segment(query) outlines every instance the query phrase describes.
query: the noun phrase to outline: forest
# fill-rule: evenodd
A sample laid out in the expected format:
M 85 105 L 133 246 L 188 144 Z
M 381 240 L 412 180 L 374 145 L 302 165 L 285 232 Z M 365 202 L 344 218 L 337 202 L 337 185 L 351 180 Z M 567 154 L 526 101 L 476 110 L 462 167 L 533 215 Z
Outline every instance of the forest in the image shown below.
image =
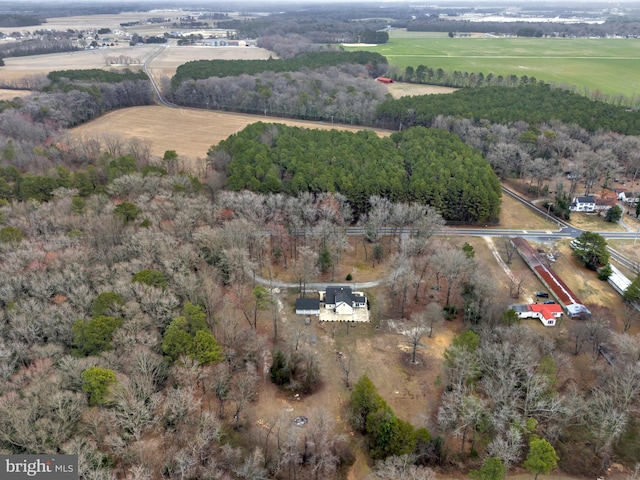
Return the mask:
M 468 87 L 444 96 L 440 95 L 394 98 L 380 94 L 384 90 L 373 87 L 372 79 L 385 73 L 386 61 L 381 55 L 373 58 L 363 55 L 354 66 L 339 66 L 340 76 L 336 71 L 325 68 L 308 69 L 319 62 L 270 60 L 188 62 L 189 68 L 173 78 L 171 100 L 178 104 L 204 108 L 221 108 L 227 110 L 274 115 L 325 121 L 335 118 L 342 122 L 396 129 L 418 125 L 430 126 L 438 115 L 504 124 L 522 121 L 534 125 L 556 121 L 577 125 L 591 132 L 602 130 L 636 136 L 640 131 L 640 111 L 586 97 L 563 88 L 551 86 L 534 78 L 512 76 L 505 78 L 465 72 L 451 72 L 420 66 L 404 75 L 421 82 L 428 82 L 430 76 L 434 83 Z M 335 53 L 315 53 L 322 59 L 336 59 Z M 193 69 L 191 76 L 202 80 L 180 80 Z M 356 64 L 365 65 L 366 69 L 357 69 Z M 264 66 L 277 62 L 278 67 Z M 281 72 L 277 75 L 269 74 L 273 71 Z M 209 70 L 215 64 L 217 69 Z
M 42 19 L 36 16 L 32 15 L 23 14 L 7 13 L 0 13 L 0 28 L 13 28 L 27 26 L 33 26 L 40 25 L 43 23 Z
M 568 124 L 575 124 L 591 132 L 602 130 L 612 131 L 627 135 L 638 135 L 640 131 L 640 112 L 599 101 L 594 101 L 575 93 L 541 83 L 529 84 L 528 79 L 514 88 L 494 87 L 462 89 L 446 96 L 404 97 L 400 99 L 387 99 L 378 108 L 378 124 L 393 128 L 401 123 L 406 126 L 417 125 L 428 126 L 439 114 L 477 120 L 488 120 L 494 123 L 505 124 L 522 121 L 535 125 L 546 122 L 559 121 Z
M 501 193 L 499 181 L 486 161 L 475 151 L 460 141 L 458 137 L 447 132 L 422 128 L 409 129 L 394 134 L 389 138 L 379 138 L 375 133 L 364 131 L 353 133 L 335 130 L 328 131 L 297 128 L 257 122 L 209 150 L 210 157 L 228 156 L 227 173 L 227 187 L 232 190 L 247 189 L 262 193 L 283 193 L 295 196 L 302 192 L 338 192 L 344 195 L 358 215 L 366 213 L 370 196 L 381 196 L 396 202 L 417 202 L 429 205 L 440 213 L 445 220 L 469 223 L 492 223 L 498 218 Z
M 336 66 L 343 64 L 351 64 L 370 65 L 374 72 L 379 67 L 386 66 L 387 61 L 384 57 L 376 53 L 359 51 L 352 52 L 333 51 L 335 52 L 308 52 L 302 53 L 291 59 L 273 59 L 254 61 L 256 60 L 201 60 L 188 62 L 180 66 L 171 81 L 174 87 L 189 79 L 193 80 L 217 77 L 238 76 L 242 74 L 253 75 L 263 72 L 287 72 L 298 71 L 302 69 L 315 69 L 323 67 Z
M 341 414 L 367 443 L 351 443 L 326 410 L 311 411 L 304 431 L 285 416 L 275 420 L 272 438 L 254 424 L 253 404 L 260 401 L 263 358 L 272 372 L 286 372 L 284 391 L 313 397 L 327 378 L 328 365 L 312 354 L 313 344 L 289 323 L 281 322 L 273 293 L 253 280 L 284 261 L 301 285 L 314 280 L 328 258 L 339 266 L 351 249 L 343 228 L 354 220 L 354 212 L 341 194 L 258 194 L 220 190 L 212 197 L 188 176 L 155 170 L 142 174 L 147 162 L 141 156 L 136 162 L 113 159 L 115 167 L 103 193 L 81 197 L 77 188 L 57 187 L 48 201 L 3 202 L 0 234 L 2 339 L 0 406 L 0 448 L 7 453 L 63 452 L 79 454 L 83 479 L 142 478 L 313 478 L 318 471 L 327 478 L 342 478 L 354 458 L 353 448 L 363 448 L 372 458 L 374 478 L 400 478 L 409 469 L 416 478 L 434 478 L 434 469 L 481 468 L 485 458 L 495 458 L 506 472 L 526 463 L 535 442 L 542 438 L 556 453 L 562 471 L 577 475 L 594 474 L 613 459 L 631 465 L 639 454 L 637 412 L 640 390 L 637 341 L 626 330 L 640 324 L 637 314 L 629 310 L 624 331 L 611 331 L 612 313 L 594 308 L 590 321 L 568 324 L 568 333 L 552 340 L 504 315 L 491 279 L 474 257 L 448 237 L 435 238 L 444 221 L 433 208 L 371 196 L 367 215 L 360 218 L 372 256 L 400 267 L 390 284 L 369 293 L 377 302 L 372 314 L 381 321 L 377 335 L 392 332 L 382 319 L 395 319 L 407 327 L 407 338 L 417 349 L 429 332 L 446 328 L 443 310 L 465 312 L 458 320 L 465 330 L 444 352 L 443 394 L 434 413 L 425 408 L 422 420 L 405 418 L 392 410 L 358 368 L 352 366 L 348 408 Z M 615 343 L 619 362 L 613 368 L 596 360 L 599 343 Z M 576 389 L 574 359 L 588 364 L 591 389 Z M 406 242 L 386 240 L 381 230 L 409 227 L 417 233 Z
M 64 130 L 114 108 L 154 103 L 148 80 L 100 81 L 79 78 L 60 89 L 0 103 L 0 407 L 0 452 L 78 454 L 82 480 L 219 478 L 260 479 L 345 478 L 356 461 L 371 479 L 435 479 L 437 474 L 470 473 L 473 478 L 500 478 L 515 471 L 543 475 L 557 466 L 563 474 L 598 477 L 614 463 L 624 466 L 631 479 L 640 451 L 640 378 L 637 311 L 628 308 L 615 312 L 593 305 L 589 321 L 565 323 L 556 335 L 542 335 L 533 325 L 514 319 L 487 266 L 446 230 L 445 219 L 463 215 L 486 219 L 498 215 L 499 180 L 517 180 L 531 195 L 554 193 L 559 199 L 591 192 L 620 175 L 634 184 L 640 173 L 640 137 L 611 131 L 635 122 L 601 118 L 593 102 L 583 104 L 596 118 L 583 125 L 548 108 L 541 118 L 523 116 L 555 91 L 539 85 L 450 96 L 455 108 L 433 112 L 416 96 L 412 100 L 419 109 L 400 103 L 383 115 L 402 130 L 383 140 L 370 133 L 321 132 L 258 122 L 210 149 L 203 179 L 179 171 L 176 151 L 154 159 L 145 140 L 119 138 L 107 132 L 79 139 Z M 359 254 L 374 272 L 392 272 L 379 287 L 368 289 L 373 324 L 357 327 L 348 339 L 382 339 L 401 348 L 383 361 L 409 377 L 442 366 L 441 375 L 426 387 L 438 394 L 402 400 L 418 407 L 417 415 L 405 415 L 366 373 L 370 357 L 353 349 L 337 352 L 330 330 L 307 330 L 291 309 L 299 290 L 268 288 L 275 271 L 284 272 L 303 289 L 318 278 L 351 281 L 339 274 L 349 258 Z M 368 124 L 384 95 L 363 64 L 305 71 L 185 81 L 174 93 L 174 99 L 210 108 L 234 108 L 222 99 L 243 100 L 233 85 L 246 86 L 247 109 L 277 111 L 275 105 L 289 105 L 281 115 L 315 108 L 325 121 Z M 265 397 L 274 383 L 279 398 L 312 402 L 333 384 L 342 397 L 307 413 L 309 422 L 301 428 L 277 400 L 280 415 L 263 419 L 256 411 L 275 397 Z M 456 330 L 438 363 L 420 362 L 435 335 Z M 494 121 L 482 102 L 498 102 L 517 91 L 517 119 L 502 111 Z M 604 343 L 617 351 L 613 366 L 603 361 L 597 350 Z M 576 96 L 548 97 L 567 109 Z M 356 239 L 346 234 L 350 225 L 364 232 Z M 508 262 L 508 242 L 496 246 Z M 44 88 L 51 80 L 27 80 Z M 448 179 L 446 190 L 432 179 Z M 455 106 L 461 97 L 469 106 Z

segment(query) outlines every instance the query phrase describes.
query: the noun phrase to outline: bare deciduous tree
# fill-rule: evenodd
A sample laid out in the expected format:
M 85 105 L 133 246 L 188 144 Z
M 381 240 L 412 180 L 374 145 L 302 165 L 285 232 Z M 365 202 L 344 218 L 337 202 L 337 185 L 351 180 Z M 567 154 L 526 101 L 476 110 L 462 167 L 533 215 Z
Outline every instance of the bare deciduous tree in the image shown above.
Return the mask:
M 422 337 L 426 334 L 427 330 L 426 319 L 424 312 L 412 314 L 411 319 L 411 325 L 407 329 L 402 332 L 412 349 L 411 363 L 416 364 L 416 354 L 419 346 L 423 346 L 421 342 Z
M 256 395 L 256 389 L 258 377 L 256 371 L 255 365 L 251 363 L 247 363 L 244 371 L 235 377 L 232 382 L 233 389 L 231 395 L 235 402 L 236 403 L 234 415 L 235 428 L 238 429 L 240 425 L 240 415 L 247 401 L 252 401 Z
M 334 474 L 337 469 L 340 460 L 336 454 L 336 444 L 344 439 L 342 436 L 335 433 L 335 423 L 326 410 L 320 408 L 310 412 L 306 438 L 306 448 L 310 453 L 310 463 L 313 476 L 317 480 L 321 477 L 326 478 Z
M 435 480 L 436 476 L 435 472 L 429 468 L 416 465 L 417 458 L 412 454 L 397 456 L 395 455 L 388 457 L 384 460 L 377 462 L 374 469 L 374 473 L 369 476 L 368 480 L 380 479 L 383 480 L 394 480 L 398 479 L 407 480 Z
M 306 293 L 306 286 L 313 276 L 317 275 L 317 253 L 313 251 L 308 247 L 305 246 L 300 248 L 298 252 L 298 258 L 294 260 L 292 267 L 294 276 L 299 285 L 301 297 L 304 297 Z

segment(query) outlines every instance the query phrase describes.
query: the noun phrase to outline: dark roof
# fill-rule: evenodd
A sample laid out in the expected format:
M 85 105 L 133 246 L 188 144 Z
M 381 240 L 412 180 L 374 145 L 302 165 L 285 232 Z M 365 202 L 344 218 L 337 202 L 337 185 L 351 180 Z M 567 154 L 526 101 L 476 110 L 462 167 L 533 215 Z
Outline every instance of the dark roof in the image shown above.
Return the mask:
M 326 292 L 325 299 L 325 303 L 332 304 L 336 304 L 341 301 L 345 301 L 347 303 L 352 304 L 353 300 L 352 292 L 350 287 L 346 286 L 338 286 L 336 287 L 327 287 Z
M 581 197 L 577 197 L 577 201 L 581 203 L 595 203 L 594 197 L 590 196 L 583 196 Z
M 319 310 L 320 306 L 319 299 L 317 298 L 300 298 L 296 300 L 296 310 Z

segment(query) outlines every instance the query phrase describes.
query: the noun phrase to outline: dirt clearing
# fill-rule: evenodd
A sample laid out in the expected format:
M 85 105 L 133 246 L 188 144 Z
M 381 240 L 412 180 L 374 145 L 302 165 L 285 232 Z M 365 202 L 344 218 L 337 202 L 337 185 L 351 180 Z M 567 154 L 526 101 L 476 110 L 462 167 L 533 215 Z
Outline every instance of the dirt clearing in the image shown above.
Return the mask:
M 387 85 L 389 92 L 395 98 L 399 98 L 405 96 L 412 96 L 436 94 L 447 94 L 459 90 L 455 88 L 433 85 L 426 85 L 407 83 L 399 82 L 395 82 L 392 84 Z

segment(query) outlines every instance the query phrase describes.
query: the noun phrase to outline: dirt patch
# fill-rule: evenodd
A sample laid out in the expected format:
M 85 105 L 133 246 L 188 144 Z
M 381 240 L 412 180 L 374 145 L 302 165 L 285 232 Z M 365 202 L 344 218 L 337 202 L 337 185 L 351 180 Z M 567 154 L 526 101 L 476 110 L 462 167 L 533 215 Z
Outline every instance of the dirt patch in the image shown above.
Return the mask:
M 388 92 L 395 98 L 399 98 L 405 96 L 414 96 L 436 94 L 446 94 L 454 92 L 459 89 L 455 88 L 433 85 L 427 85 L 399 82 L 388 84 Z
M 97 138 L 106 133 L 120 135 L 123 139 L 140 138 L 151 142 L 151 155 L 161 158 L 166 150 L 175 150 L 190 170 L 196 174 L 203 169 L 203 161 L 209 148 L 249 125 L 258 121 L 280 123 L 287 125 L 318 129 L 334 129 L 354 131 L 362 130 L 362 127 L 335 125 L 319 122 L 297 121 L 280 118 L 183 108 L 171 108 L 162 106 L 131 107 L 113 111 L 93 121 L 70 130 L 72 136 Z M 390 135 L 389 131 L 375 130 L 381 137 Z

